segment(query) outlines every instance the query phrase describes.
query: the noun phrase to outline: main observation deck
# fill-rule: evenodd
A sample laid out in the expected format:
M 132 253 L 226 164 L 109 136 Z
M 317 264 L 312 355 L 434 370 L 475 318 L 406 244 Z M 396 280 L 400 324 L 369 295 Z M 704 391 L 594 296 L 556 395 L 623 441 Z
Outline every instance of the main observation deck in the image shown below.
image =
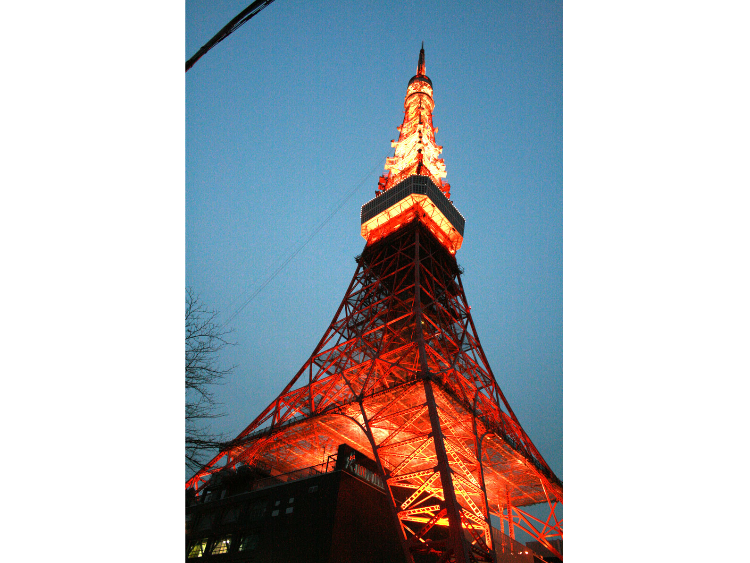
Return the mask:
M 461 247 L 466 219 L 428 176 L 413 175 L 363 205 L 361 209 L 361 235 L 370 243 L 385 237 L 405 224 L 417 218 L 426 224 L 441 243 L 454 253 Z

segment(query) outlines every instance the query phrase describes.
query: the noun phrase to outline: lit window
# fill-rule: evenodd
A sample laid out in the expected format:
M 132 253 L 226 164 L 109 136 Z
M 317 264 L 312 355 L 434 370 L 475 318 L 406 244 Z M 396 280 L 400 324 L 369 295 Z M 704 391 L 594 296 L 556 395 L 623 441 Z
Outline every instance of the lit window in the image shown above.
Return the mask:
M 259 536 L 256 534 L 252 534 L 241 537 L 239 545 L 239 551 L 248 551 L 255 550 L 257 546 Z
M 288 514 L 289 514 L 293 512 L 294 508 L 292 507 L 287 507 L 285 513 Z
M 204 555 L 205 549 L 207 542 L 207 538 L 205 538 L 200 540 L 193 542 L 190 547 L 188 555 L 188 558 L 192 558 L 201 557 Z
M 231 544 L 231 535 L 220 538 L 220 539 L 215 542 L 212 550 L 211 555 L 223 554 L 228 552 Z

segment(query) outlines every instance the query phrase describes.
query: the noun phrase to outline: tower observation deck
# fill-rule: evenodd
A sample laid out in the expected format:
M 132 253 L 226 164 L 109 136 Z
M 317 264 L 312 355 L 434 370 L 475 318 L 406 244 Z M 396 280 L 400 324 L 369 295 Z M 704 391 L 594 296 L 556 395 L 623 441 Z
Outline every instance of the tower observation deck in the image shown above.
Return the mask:
M 493 514 L 501 521 L 501 531 L 514 538 L 515 529 L 523 529 L 561 560 L 563 555 L 554 548 L 562 538 L 562 523 L 554 510 L 562 501 L 562 484 L 524 431 L 499 386 L 481 346 L 464 290 L 455 254 L 463 242 L 464 218 L 452 203 L 444 164 L 432 125 L 433 87 L 425 72 L 425 53 L 421 49 L 416 74 L 408 83 L 399 140 L 391 142 L 395 155 L 386 159 L 386 173 L 379 179 L 376 196 L 361 209 L 361 234 L 367 241 L 348 289 L 317 347 L 283 390 L 254 421 L 185 484 L 190 502 L 203 502 L 221 481 L 234 478 L 240 473 L 288 481 L 291 475 L 307 475 L 332 453 L 348 447 L 369 459 L 369 469 L 361 475 L 385 497 L 383 519 L 396 538 L 406 562 L 499 562 L 508 560 L 505 546 L 491 520 Z M 524 506 L 547 504 L 550 516 L 541 521 L 525 510 Z M 230 555 L 238 548 L 223 543 Z M 371 561 L 363 554 L 355 560 Z
M 439 157 L 444 147 L 436 145 L 435 136 L 438 130 L 432 126 L 432 113 L 434 106 L 432 82 L 425 74 L 425 56 L 423 46 L 420 53 L 416 75 L 409 81 L 404 103 L 405 113 L 402 125 L 398 127 L 400 133 L 398 141 L 390 141 L 395 150 L 393 157 L 387 158 L 385 167 L 388 172 L 380 177 L 375 198 L 362 207 L 361 218 L 361 235 L 370 243 L 381 239 L 419 216 L 435 237 L 454 255 L 462 244 L 465 220 L 450 200 L 450 185 L 442 180 L 447 175 L 444 160 Z

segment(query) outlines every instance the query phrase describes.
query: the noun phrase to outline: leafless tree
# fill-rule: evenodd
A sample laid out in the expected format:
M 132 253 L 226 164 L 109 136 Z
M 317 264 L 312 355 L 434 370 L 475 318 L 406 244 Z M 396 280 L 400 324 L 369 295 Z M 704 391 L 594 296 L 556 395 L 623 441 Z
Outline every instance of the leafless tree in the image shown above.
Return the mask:
M 231 374 L 236 366 L 225 368 L 220 367 L 219 359 L 220 353 L 225 347 L 234 344 L 225 338 L 233 331 L 224 328 L 217 323 L 218 313 L 206 307 L 192 289 L 188 288 L 186 292 L 185 317 L 185 458 L 186 470 L 190 473 L 196 472 L 222 444 L 226 436 L 212 432 L 210 420 L 226 415 L 220 409 L 220 405 L 214 398 L 212 386 L 222 384 L 225 377 Z

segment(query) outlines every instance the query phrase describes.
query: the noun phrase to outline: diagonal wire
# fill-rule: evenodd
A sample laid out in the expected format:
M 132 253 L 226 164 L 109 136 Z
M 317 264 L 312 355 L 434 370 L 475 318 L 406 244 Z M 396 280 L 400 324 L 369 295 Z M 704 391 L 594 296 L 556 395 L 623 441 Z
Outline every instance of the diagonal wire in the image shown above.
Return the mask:
M 333 210 L 308 236 L 267 278 L 221 326 L 222 328 L 234 319 L 263 289 L 282 271 L 293 258 L 297 256 L 318 233 L 348 201 L 364 184 L 369 178 L 371 174 L 375 172 L 381 159 L 379 157 L 376 163 L 366 174 L 359 183 L 350 190 L 345 197 Z

